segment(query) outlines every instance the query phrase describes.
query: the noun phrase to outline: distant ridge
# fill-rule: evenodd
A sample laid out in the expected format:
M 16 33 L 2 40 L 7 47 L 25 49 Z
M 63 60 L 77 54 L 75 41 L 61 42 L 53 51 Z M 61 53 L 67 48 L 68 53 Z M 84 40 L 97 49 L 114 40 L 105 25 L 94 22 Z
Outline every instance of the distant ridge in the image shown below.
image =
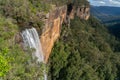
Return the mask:
M 96 17 L 101 21 L 104 23 L 118 22 L 120 22 L 120 7 L 116 7 L 106 6 L 91 6 L 91 14 Z

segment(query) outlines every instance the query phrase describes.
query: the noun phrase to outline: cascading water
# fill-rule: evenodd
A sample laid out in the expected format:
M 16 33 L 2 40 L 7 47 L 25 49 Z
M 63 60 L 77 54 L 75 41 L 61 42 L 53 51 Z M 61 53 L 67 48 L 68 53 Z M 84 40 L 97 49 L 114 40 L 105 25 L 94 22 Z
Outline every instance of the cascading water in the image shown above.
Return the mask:
M 37 57 L 37 61 L 40 62 L 44 62 L 44 57 L 42 49 L 40 40 L 37 32 L 35 28 L 30 28 L 32 29 L 27 29 L 22 32 L 21 34 L 24 42 L 24 46 L 25 48 L 29 47 L 30 48 L 34 48 L 35 50 L 33 53 L 34 56 Z M 46 71 L 45 73 L 46 67 L 43 71 L 44 75 L 44 80 L 47 80 L 47 76 Z
M 39 37 L 37 32 L 35 28 L 30 28 L 32 29 L 27 29 L 21 33 L 24 43 L 25 48 L 26 47 L 33 48 L 36 50 L 32 53 L 38 58 L 37 61 L 39 62 L 43 62 L 44 60 L 43 52 L 42 49 Z

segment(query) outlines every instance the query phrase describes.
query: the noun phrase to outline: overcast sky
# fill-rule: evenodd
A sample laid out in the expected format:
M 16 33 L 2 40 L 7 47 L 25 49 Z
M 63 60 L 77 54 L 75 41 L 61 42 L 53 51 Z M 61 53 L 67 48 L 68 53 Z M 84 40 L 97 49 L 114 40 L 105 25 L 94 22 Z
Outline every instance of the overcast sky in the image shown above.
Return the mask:
M 87 0 L 92 4 L 90 5 L 101 6 L 113 6 L 120 7 L 120 0 Z

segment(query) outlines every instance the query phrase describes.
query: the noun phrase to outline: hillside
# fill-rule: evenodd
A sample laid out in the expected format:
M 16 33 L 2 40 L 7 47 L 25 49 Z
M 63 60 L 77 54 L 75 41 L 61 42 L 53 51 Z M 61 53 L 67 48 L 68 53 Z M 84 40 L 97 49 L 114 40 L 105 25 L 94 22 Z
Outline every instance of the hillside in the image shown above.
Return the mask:
M 53 49 L 52 54 L 50 58 L 50 68 L 49 72 L 50 76 L 50 80 L 113 80 L 117 78 L 119 79 L 120 72 L 119 71 L 120 64 L 119 62 L 120 58 L 120 54 L 119 52 L 120 48 L 119 46 L 120 42 L 116 40 L 115 41 L 115 37 L 110 35 L 107 29 L 102 25 L 100 23 L 98 20 L 92 17 L 87 21 L 85 21 L 78 19 L 80 18 L 74 18 L 76 19 L 72 20 L 71 25 L 70 27 L 63 26 L 63 28 L 61 32 L 61 36 L 59 40 L 56 43 Z
M 92 14 L 102 21 L 102 22 L 107 24 L 110 23 L 118 23 L 119 22 L 120 24 L 120 7 L 116 7 L 102 6 L 91 6 L 91 14 Z
M 104 24 L 106 25 L 110 33 L 111 34 L 115 36 L 116 36 L 117 40 L 118 39 L 120 38 L 119 34 L 120 35 L 119 31 L 120 33 L 120 27 L 119 29 L 120 23 L 120 7 L 116 7 L 104 6 L 91 6 L 91 14 L 97 18 Z
M 108 28 L 111 34 L 114 35 L 119 39 L 120 39 L 120 23 L 116 23 L 118 24 L 110 25 L 109 24 Z

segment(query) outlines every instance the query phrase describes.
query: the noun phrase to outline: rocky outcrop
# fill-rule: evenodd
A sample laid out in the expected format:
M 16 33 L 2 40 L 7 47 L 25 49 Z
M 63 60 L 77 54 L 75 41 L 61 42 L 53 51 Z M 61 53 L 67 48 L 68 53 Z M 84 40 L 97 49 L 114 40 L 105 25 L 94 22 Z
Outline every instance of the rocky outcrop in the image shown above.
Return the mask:
M 77 6 L 79 7 L 73 6 L 71 12 L 69 13 L 69 17 L 70 19 L 74 19 L 74 16 L 78 16 L 79 18 L 84 20 L 88 20 L 90 16 L 90 7 L 88 6 L 83 6 L 85 5 L 81 6 Z
M 77 9 L 76 14 L 79 18 L 80 16 L 80 19 L 88 20 L 90 15 L 90 8 L 85 6 L 81 6 L 80 8 L 80 5 Z
M 47 15 L 48 18 L 45 20 L 45 25 L 41 36 L 40 37 L 41 42 L 44 54 L 45 60 L 46 63 L 48 59 L 50 54 L 55 41 L 57 40 L 60 35 L 61 26 L 63 22 L 64 20 L 65 22 L 67 10 L 67 6 L 61 6 L 63 7 L 59 7 L 52 11 L 48 14 Z

